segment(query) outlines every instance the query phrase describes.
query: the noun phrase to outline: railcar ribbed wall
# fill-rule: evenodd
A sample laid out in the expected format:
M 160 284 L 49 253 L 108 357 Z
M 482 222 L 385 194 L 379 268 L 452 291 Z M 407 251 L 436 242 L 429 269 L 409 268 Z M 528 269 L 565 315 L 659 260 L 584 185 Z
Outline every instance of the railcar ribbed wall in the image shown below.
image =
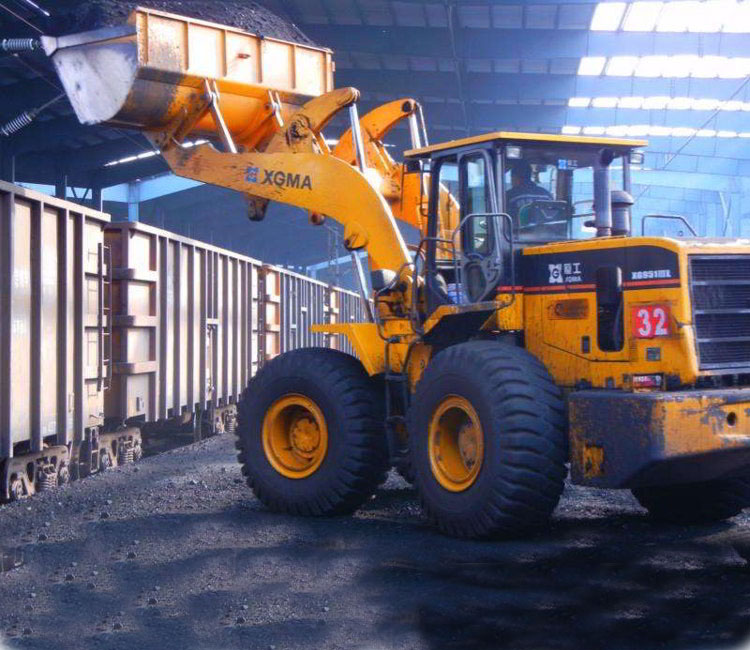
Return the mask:
M 0 461 L 22 453 L 41 452 L 46 446 L 79 443 L 103 422 L 103 397 L 108 378 L 109 323 L 108 318 L 108 252 L 104 246 L 103 228 L 109 221 L 108 215 L 0 181 Z
M 279 354 L 298 347 L 331 346 L 353 353 L 347 341 L 310 331 L 311 324 L 350 321 L 363 318 L 359 295 L 329 286 L 293 272 L 140 223 L 111 223 L 105 234 L 113 256 L 114 335 L 113 382 L 106 398 L 106 416 L 120 420 L 154 422 L 235 403 L 260 365 Z
M 74 470 L 97 471 L 99 442 L 121 430 L 122 423 L 138 426 L 177 419 L 183 423 L 196 422 L 195 414 L 227 413 L 262 364 L 282 352 L 305 346 L 329 346 L 352 352 L 345 338 L 310 332 L 311 324 L 363 320 L 363 310 L 359 296 L 260 261 L 140 223 L 110 223 L 109 215 L 0 181 L 0 471 L 0 497 L 9 498 L 18 475 L 53 449 L 55 472 L 69 461 Z M 34 493 L 35 475 L 30 469 L 21 493 Z

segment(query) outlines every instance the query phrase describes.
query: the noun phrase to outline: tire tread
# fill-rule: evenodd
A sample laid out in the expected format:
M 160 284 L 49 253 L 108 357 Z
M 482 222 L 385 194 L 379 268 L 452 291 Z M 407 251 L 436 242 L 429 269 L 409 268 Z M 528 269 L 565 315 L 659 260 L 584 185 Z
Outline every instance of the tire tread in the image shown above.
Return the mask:
M 267 363 L 261 368 L 245 390 L 238 406 L 238 424 L 235 444 L 238 451 L 238 458 L 248 485 L 260 501 L 271 510 L 305 516 L 331 516 L 351 513 L 364 503 L 384 479 L 387 469 L 382 410 L 382 396 L 377 393 L 374 382 L 368 377 L 359 361 L 348 354 L 326 348 L 303 348 L 285 353 Z M 255 413 L 259 408 L 257 397 L 269 390 L 269 385 L 280 377 L 299 375 L 309 375 L 322 386 L 326 386 L 342 409 L 346 423 L 345 431 L 335 432 L 345 436 L 346 452 L 338 467 L 333 468 L 334 475 L 323 490 L 302 500 L 293 499 L 281 489 L 268 485 L 253 470 L 253 459 L 249 458 L 249 441 L 247 437 L 251 435 L 251 421 L 258 417 Z
M 425 414 L 420 412 L 420 401 L 433 381 L 450 374 L 467 376 L 467 371 L 484 378 L 486 395 L 492 395 L 492 433 L 503 436 L 501 440 L 503 458 L 493 469 L 491 496 L 468 515 L 448 516 L 438 503 L 432 503 L 429 491 L 424 489 L 423 482 L 431 479 L 431 468 L 419 466 L 418 457 L 413 455 L 411 462 L 424 509 L 429 519 L 446 533 L 461 537 L 485 537 L 521 533 L 546 523 L 562 495 L 568 455 L 566 427 L 566 409 L 562 394 L 543 365 L 525 350 L 493 341 L 476 341 L 453 346 L 438 354 L 429 365 L 417 387 L 409 417 L 411 446 L 425 443 L 426 432 L 418 432 L 418 421 L 424 422 Z

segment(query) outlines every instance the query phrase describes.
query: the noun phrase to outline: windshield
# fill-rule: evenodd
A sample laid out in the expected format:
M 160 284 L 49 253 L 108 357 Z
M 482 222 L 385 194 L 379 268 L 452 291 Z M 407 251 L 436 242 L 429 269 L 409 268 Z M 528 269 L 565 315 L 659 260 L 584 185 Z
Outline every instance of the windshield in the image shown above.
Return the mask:
M 513 218 L 516 241 L 530 243 L 542 243 L 572 239 L 587 239 L 595 236 L 595 229 L 585 223 L 593 220 L 593 166 L 599 149 L 577 147 L 565 148 L 550 146 L 510 146 L 505 147 L 505 177 L 504 181 L 505 197 L 505 211 Z M 617 174 L 613 168 L 611 189 L 622 188 L 623 173 Z M 619 157 L 611 164 L 622 172 L 624 157 Z

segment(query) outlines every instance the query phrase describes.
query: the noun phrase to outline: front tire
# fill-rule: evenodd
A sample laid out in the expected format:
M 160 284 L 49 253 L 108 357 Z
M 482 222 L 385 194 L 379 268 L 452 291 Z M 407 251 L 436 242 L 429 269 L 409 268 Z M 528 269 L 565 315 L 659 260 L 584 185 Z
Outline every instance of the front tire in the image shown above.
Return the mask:
M 356 358 L 338 351 L 322 348 L 307 348 L 292 351 L 275 358 L 262 368 L 246 389 L 238 406 L 238 457 L 248 484 L 261 502 L 274 511 L 307 516 L 339 515 L 354 511 L 371 496 L 384 477 L 387 466 L 387 446 L 383 428 L 383 396 Z
M 427 515 L 443 531 L 454 536 L 476 538 L 498 535 L 516 535 L 546 523 L 561 497 L 566 474 L 567 448 L 565 412 L 562 394 L 542 364 L 525 350 L 492 341 L 475 341 L 454 346 L 438 354 L 428 366 L 416 389 L 410 412 L 411 457 L 415 474 L 415 482 Z
M 694 524 L 718 522 L 731 518 L 739 514 L 750 505 L 750 480 L 738 477 L 695 483 L 633 488 L 631 491 L 640 504 L 647 509 L 652 518 L 659 521 L 676 524 Z

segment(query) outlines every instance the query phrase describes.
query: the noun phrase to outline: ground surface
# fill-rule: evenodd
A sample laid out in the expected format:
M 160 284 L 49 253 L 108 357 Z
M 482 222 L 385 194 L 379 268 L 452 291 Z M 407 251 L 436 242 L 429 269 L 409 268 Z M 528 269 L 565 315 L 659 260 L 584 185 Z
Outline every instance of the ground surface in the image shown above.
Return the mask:
M 505 542 L 467 542 L 443 537 L 425 525 L 414 492 L 394 475 L 356 517 L 324 520 L 297 519 L 265 512 L 241 481 L 230 437 L 223 436 L 147 459 L 139 464 L 81 481 L 59 492 L 0 507 L 0 537 L 9 556 L 23 554 L 23 566 L 0 573 L 0 630 L 11 648 L 215 649 L 236 648 L 514 648 L 627 649 L 736 647 L 750 632 L 750 572 L 735 549 L 750 528 L 750 518 L 743 515 L 727 526 L 691 530 L 650 524 L 629 495 L 568 489 L 550 528 L 533 539 Z

